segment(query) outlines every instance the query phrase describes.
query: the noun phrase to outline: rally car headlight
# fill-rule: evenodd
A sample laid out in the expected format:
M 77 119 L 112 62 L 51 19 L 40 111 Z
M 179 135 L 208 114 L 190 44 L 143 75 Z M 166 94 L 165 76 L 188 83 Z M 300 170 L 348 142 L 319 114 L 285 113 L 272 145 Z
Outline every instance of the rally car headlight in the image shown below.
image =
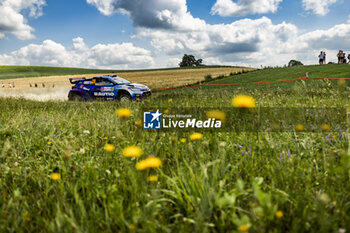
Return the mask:
M 137 88 L 131 88 L 131 91 L 136 92 L 141 92 L 141 90 Z

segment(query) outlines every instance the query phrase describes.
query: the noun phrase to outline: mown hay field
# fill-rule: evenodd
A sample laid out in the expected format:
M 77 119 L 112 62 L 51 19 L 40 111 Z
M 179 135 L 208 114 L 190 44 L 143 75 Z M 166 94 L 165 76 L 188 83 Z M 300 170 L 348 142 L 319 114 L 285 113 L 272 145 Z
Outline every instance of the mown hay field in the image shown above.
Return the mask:
M 158 88 L 179 86 L 194 83 L 199 81 L 203 81 L 205 76 L 208 75 L 215 77 L 222 75 L 227 75 L 245 71 L 254 70 L 251 68 L 225 67 L 215 67 L 211 68 L 189 69 L 174 69 L 154 70 L 144 71 L 124 72 L 126 71 L 117 72 L 116 74 L 132 82 L 145 84 L 151 88 Z M 71 86 L 68 79 L 71 78 L 84 77 L 88 78 L 102 75 L 111 74 L 113 73 L 93 73 L 94 74 L 48 76 L 38 77 L 15 78 L 0 80 L 0 83 L 5 83 L 8 90 L 8 83 L 14 83 L 16 89 L 20 90 L 29 88 L 31 83 L 33 86 L 36 82 L 40 88 L 43 82 L 47 88 L 51 88 L 53 84 L 57 87 L 61 87 L 66 88 Z

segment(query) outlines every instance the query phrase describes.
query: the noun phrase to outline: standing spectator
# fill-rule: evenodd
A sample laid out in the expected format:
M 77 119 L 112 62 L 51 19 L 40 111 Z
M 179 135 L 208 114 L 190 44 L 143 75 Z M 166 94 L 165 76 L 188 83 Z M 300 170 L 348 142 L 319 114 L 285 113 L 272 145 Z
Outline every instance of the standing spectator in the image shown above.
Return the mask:
M 346 64 L 347 62 L 346 57 L 346 53 L 343 52 L 343 63 Z
M 324 55 L 323 51 L 321 51 L 318 57 L 319 57 L 319 64 L 322 65 L 324 64 Z
M 347 59 L 348 57 L 348 64 L 350 64 L 350 54 L 349 52 Z
M 38 86 L 36 82 L 34 86 L 35 86 L 36 89 Z
M 338 64 L 343 64 L 344 62 L 345 57 L 345 53 L 341 50 L 340 49 L 337 55 L 338 59 Z
M 44 83 L 42 83 L 42 87 L 45 88 L 46 87 Z
M 337 55 L 338 59 L 338 64 L 342 63 L 341 62 L 341 51 L 340 49 Z
M 10 82 L 9 84 L 9 88 L 12 88 L 12 84 Z
M 323 53 L 324 59 L 323 64 L 326 64 L 326 54 L 324 50 Z
M 32 88 L 32 84 L 31 83 L 29 84 L 30 88 Z
M 5 88 L 5 84 L 3 82 L 2 84 L 2 88 Z

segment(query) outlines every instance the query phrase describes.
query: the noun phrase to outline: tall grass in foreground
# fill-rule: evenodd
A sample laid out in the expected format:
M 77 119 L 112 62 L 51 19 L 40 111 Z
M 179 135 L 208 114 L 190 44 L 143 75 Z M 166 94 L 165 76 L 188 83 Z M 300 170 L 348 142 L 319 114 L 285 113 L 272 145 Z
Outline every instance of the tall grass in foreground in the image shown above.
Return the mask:
M 257 106 L 314 107 L 349 107 L 348 89 L 339 90 L 335 83 L 325 81 L 311 82 L 299 82 L 289 87 L 276 85 L 271 88 L 199 88 L 158 93 L 150 101 L 121 104 L 112 102 L 102 103 L 36 102 L 19 99 L 0 99 L 0 232 L 227 232 L 337 232 L 344 229 L 350 230 L 350 157 L 348 132 L 301 133 L 295 132 L 268 133 L 202 132 L 202 138 L 193 141 L 188 137 L 194 132 L 180 132 L 148 131 L 141 129 L 139 122 L 143 107 L 178 107 L 232 107 L 231 98 L 243 93 L 255 98 Z M 135 165 L 150 155 L 160 158 L 163 165 L 156 169 L 138 170 Z M 132 158 L 124 157 L 123 151 L 128 145 L 143 149 L 140 157 Z M 122 107 L 132 110 L 132 116 L 117 117 L 116 110 Z M 106 148 L 106 144 L 115 146 Z

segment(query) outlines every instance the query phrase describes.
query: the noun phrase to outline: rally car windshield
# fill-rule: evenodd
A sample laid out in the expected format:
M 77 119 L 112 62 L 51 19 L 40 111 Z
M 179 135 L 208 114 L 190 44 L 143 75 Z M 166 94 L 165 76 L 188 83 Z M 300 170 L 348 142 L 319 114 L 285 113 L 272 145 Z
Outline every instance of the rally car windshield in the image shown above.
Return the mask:
M 115 83 L 120 84 L 129 84 L 132 83 L 127 80 L 120 77 L 113 77 L 111 78 Z

